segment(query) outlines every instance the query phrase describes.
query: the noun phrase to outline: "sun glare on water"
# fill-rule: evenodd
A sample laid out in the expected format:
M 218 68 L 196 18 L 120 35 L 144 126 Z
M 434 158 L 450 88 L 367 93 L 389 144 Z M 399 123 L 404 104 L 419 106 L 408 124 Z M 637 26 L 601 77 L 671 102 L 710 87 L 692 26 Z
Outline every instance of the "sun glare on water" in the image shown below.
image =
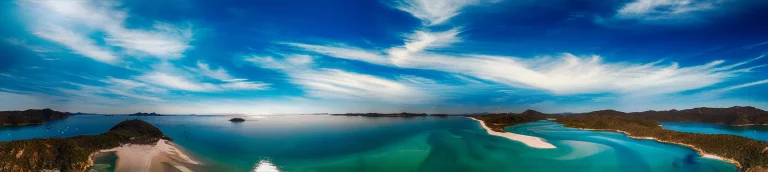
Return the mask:
M 254 167 L 253 172 L 280 172 L 280 170 L 272 163 L 268 160 L 260 160 Z

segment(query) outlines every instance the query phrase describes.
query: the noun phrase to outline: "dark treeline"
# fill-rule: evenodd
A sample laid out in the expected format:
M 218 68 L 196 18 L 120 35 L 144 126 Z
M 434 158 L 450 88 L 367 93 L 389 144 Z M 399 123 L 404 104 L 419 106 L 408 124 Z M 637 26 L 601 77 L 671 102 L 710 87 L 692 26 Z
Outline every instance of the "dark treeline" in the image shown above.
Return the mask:
M 23 111 L 0 111 L 0 125 L 24 125 L 43 124 L 47 121 L 66 118 L 70 116 L 70 114 L 64 112 L 60 112 L 49 109 L 31 109 Z
M 68 138 L 53 138 L 13 141 L 7 142 L 0 142 L 0 171 L 7 171 L 11 172 L 22 171 L 36 171 L 49 170 L 72 171 L 84 171 L 91 165 L 88 161 L 90 155 L 100 150 L 115 148 L 125 144 L 154 144 L 161 139 L 171 140 L 162 133 L 159 129 L 144 121 L 140 120 L 126 120 L 114 126 L 106 133 L 99 135 L 85 135 Z

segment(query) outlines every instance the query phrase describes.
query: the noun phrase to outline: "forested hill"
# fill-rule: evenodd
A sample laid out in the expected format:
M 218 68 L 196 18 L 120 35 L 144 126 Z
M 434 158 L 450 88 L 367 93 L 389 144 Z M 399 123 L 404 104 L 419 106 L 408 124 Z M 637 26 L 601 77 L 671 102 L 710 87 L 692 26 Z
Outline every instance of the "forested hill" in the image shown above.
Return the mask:
M 612 110 L 605 110 L 589 112 L 583 114 L 590 115 L 617 115 L 635 117 L 660 122 L 692 122 L 715 123 L 734 125 L 763 125 L 768 124 L 768 112 L 754 107 L 746 106 L 736 106 L 728 108 L 709 108 L 703 107 L 691 109 L 681 110 L 653 111 L 636 112 L 628 113 Z
M 694 122 L 717 123 L 736 125 L 759 125 L 768 124 L 768 112 L 751 106 L 736 106 L 728 108 L 709 108 L 703 107 L 691 109 L 681 110 L 655 111 L 651 111 L 628 113 L 628 115 L 650 120 L 668 122 Z
M 69 114 L 62 112 L 55 111 L 50 109 L 31 109 L 23 111 L 0 111 L 0 125 L 17 125 L 40 124 L 45 123 L 45 121 L 60 119 L 66 118 L 70 116 Z
M 548 115 L 537 111 L 531 110 L 527 110 L 522 113 L 518 114 L 512 113 L 501 113 L 481 115 L 467 115 L 469 117 L 482 121 L 490 128 L 495 131 L 504 132 L 504 127 L 517 124 L 537 121 L 552 117 L 556 117 L 559 115 Z
M 90 155 L 100 150 L 115 148 L 124 144 L 155 144 L 161 139 L 171 140 L 164 133 L 154 126 L 144 121 L 138 120 L 127 120 L 118 124 L 105 133 L 100 135 L 84 135 L 68 138 L 52 138 L 12 141 L 10 142 L 0 142 L 0 171 L 39 171 L 48 170 L 71 171 L 84 171 L 93 164 L 89 163 Z

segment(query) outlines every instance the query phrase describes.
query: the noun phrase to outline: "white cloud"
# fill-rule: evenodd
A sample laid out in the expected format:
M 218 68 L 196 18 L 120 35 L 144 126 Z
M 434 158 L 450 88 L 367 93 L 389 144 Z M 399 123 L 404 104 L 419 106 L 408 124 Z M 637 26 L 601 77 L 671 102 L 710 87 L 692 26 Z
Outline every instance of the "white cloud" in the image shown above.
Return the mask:
M 199 61 L 196 63 L 197 67 L 185 67 L 186 70 L 180 69 L 167 62 L 156 65 L 154 71 L 145 73 L 143 75 L 136 77 L 139 80 L 148 83 L 165 87 L 171 89 L 198 92 L 215 92 L 233 90 L 264 90 L 269 88 L 269 84 L 252 81 L 248 81 L 248 79 L 236 78 L 232 76 L 223 68 L 215 69 L 205 62 Z M 205 80 L 205 78 L 211 78 L 216 80 Z
M 757 81 L 743 84 L 732 86 L 720 89 L 715 90 L 713 91 L 720 92 L 725 92 L 734 90 L 742 88 L 749 87 L 757 85 L 764 84 L 768 83 L 768 79 L 764 79 L 764 80 Z
M 191 47 L 189 43 L 192 37 L 192 31 L 188 28 L 177 28 L 168 24 L 162 23 L 158 23 L 154 25 L 155 30 L 132 30 L 121 27 L 113 28 L 109 28 L 106 30 L 110 36 L 104 39 L 111 45 L 117 46 L 131 50 L 140 51 L 159 58 L 178 58 L 183 56 L 183 52 Z
M 50 27 L 39 29 L 33 33 L 42 38 L 57 42 L 61 44 L 74 51 L 74 53 L 79 54 L 104 63 L 111 64 L 115 64 L 119 63 L 119 57 L 115 55 L 112 51 L 107 48 L 96 45 L 94 41 L 81 34 L 65 28 L 57 26 L 48 26 Z
M 279 60 L 269 57 L 255 57 L 247 57 L 245 60 L 266 68 L 276 69 L 284 72 L 289 76 L 292 83 L 300 85 L 308 94 L 309 96 L 330 99 L 341 99 L 361 101 L 378 101 L 398 103 L 419 102 L 430 100 L 430 96 L 406 83 L 365 74 L 354 73 L 336 69 L 325 69 L 327 68 L 316 69 L 303 65 L 308 63 L 306 56 L 290 56 L 283 60 Z M 301 63 L 292 63 L 290 62 L 301 61 Z
M 219 89 L 215 85 L 208 83 L 199 83 L 191 81 L 186 78 L 182 76 L 176 75 L 172 75 L 167 73 L 159 72 L 150 72 L 138 77 L 141 80 L 146 82 L 174 89 L 190 91 L 204 92 L 209 91 L 214 91 Z
M 332 46 L 330 45 L 315 45 L 296 43 L 287 43 L 286 45 L 292 46 L 304 49 L 306 50 L 339 58 L 354 60 L 359 60 L 381 65 L 390 65 L 391 63 L 385 55 L 368 51 L 358 48 L 341 45 Z
M 687 18 L 692 18 L 691 13 L 709 10 L 716 8 L 721 1 L 706 1 L 684 0 L 636 0 L 636 1 L 628 3 L 618 10 L 615 17 L 629 19 L 654 20 L 674 19 Z
M 201 61 L 197 61 L 197 68 L 198 66 L 199 70 L 191 68 L 188 69 L 193 70 L 199 72 L 205 76 L 220 80 L 232 80 L 233 78 L 225 69 L 221 68 L 215 69 L 211 69 L 211 67 L 207 64 Z
M 400 47 L 396 47 L 388 50 L 388 54 L 392 57 L 392 62 L 398 64 L 410 57 L 412 53 L 417 53 L 434 48 L 438 48 L 447 46 L 453 43 L 461 41 L 456 37 L 459 32 L 459 28 L 454 28 L 449 30 L 441 32 L 417 31 L 406 39 L 404 46 Z
M 577 56 L 567 53 L 554 57 L 519 58 L 513 57 L 492 56 L 480 54 L 447 54 L 432 50 L 451 46 L 451 44 L 461 41 L 457 36 L 460 32 L 458 28 L 437 32 L 423 27 L 407 37 L 404 41 L 404 45 L 386 50 L 366 50 L 356 47 L 332 45 L 313 45 L 292 43 L 288 45 L 328 56 L 402 68 L 427 69 L 455 73 L 519 88 L 546 90 L 559 95 L 601 93 L 616 93 L 629 96 L 640 96 L 666 94 L 703 88 L 722 82 L 757 67 L 742 68 L 742 66 L 761 57 L 729 65 L 723 65 L 724 61 L 714 61 L 710 63 L 696 66 L 681 67 L 676 63 L 661 65 L 661 61 L 637 64 L 627 63 L 611 63 L 603 62 L 601 56 Z M 472 3 L 468 1 L 404 1 L 398 8 L 432 24 L 438 23 L 456 15 L 460 7 Z M 671 1 L 640 0 L 626 6 L 620 13 L 628 15 L 651 15 L 651 13 L 662 13 L 665 8 L 675 14 L 707 9 L 699 3 L 684 1 Z M 457 8 L 444 8 L 449 6 Z
M 606 63 L 598 56 L 586 56 L 580 57 L 567 53 L 557 57 L 520 58 L 479 55 L 451 55 L 429 52 L 413 52 L 400 56 L 394 55 L 390 58 L 398 59 L 396 65 L 405 68 L 428 69 L 466 75 L 515 87 L 547 90 L 559 95 L 597 93 L 617 93 L 635 96 L 665 94 L 702 88 L 723 82 L 743 72 L 747 72 L 756 67 L 744 68 L 738 68 L 761 57 L 730 65 L 723 65 L 724 61 L 714 61 L 710 63 L 696 66 L 681 67 L 676 63 L 662 65 L 658 62 L 641 64 L 619 63 Z M 378 52 L 367 52 L 372 55 Z M 331 56 L 334 54 L 325 54 Z
M 201 61 L 197 61 L 197 68 L 186 68 L 195 73 L 199 73 L 207 77 L 216 79 L 224 83 L 217 85 L 222 90 L 263 90 L 268 88 L 269 84 L 259 82 L 249 81 L 247 79 L 239 78 L 235 78 L 230 75 L 228 71 L 221 67 L 214 69 L 210 67 L 210 65 Z
M 240 81 L 235 81 L 237 82 L 233 82 L 222 84 L 219 86 L 224 89 L 239 90 L 263 90 L 268 88 L 269 84 L 262 83 L 258 82 Z
M 121 9 L 121 3 L 114 1 L 24 1 L 20 5 L 27 8 L 37 21 L 32 27 L 35 34 L 42 37 L 64 45 L 78 53 L 106 63 L 113 64 L 118 63 L 119 58 L 114 56 L 131 55 L 148 55 L 158 58 L 175 59 L 183 56 L 183 52 L 192 47 L 189 45 L 193 35 L 191 28 L 187 26 L 180 26 L 154 21 L 151 28 L 126 27 L 125 23 L 129 16 L 126 9 Z M 100 37 L 88 37 L 97 32 L 105 33 Z M 101 41 L 105 43 L 100 47 L 94 44 Z M 123 51 L 118 53 L 118 49 Z
M 69 82 L 68 84 L 76 86 L 78 89 L 62 88 L 55 88 L 59 91 L 67 95 L 67 99 L 78 100 L 82 100 L 87 99 L 93 101 L 100 100 L 100 103 L 107 103 L 120 104 L 117 102 L 122 102 L 127 100 L 121 100 L 116 98 L 126 98 L 146 101 L 159 102 L 165 102 L 165 100 L 156 96 L 166 93 L 164 92 L 156 91 L 158 88 L 139 82 L 131 80 L 108 77 L 100 81 L 108 85 L 98 86 Z M 118 96 L 115 98 L 109 95 Z
M 426 25 L 437 25 L 443 23 L 447 21 L 453 17 L 459 14 L 461 9 L 466 6 L 481 2 L 483 0 L 400 0 L 395 3 L 394 8 L 404 11 L 419 19 Z

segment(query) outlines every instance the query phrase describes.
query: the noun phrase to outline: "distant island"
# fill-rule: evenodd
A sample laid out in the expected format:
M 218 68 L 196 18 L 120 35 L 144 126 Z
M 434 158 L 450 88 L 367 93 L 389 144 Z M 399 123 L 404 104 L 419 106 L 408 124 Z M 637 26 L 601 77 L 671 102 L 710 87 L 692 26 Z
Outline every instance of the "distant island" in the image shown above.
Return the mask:
M 409 113 L 403 112 L 401 113 L 392 113 L 388 114 L 382 113 L 356 113 L 336 114 L 330 114 L 333 116 L 354 116 L 373 117 L 412 117 L 427 116 L 427 114 L 425 113 Z
M 70 171 L 84 171 L 93 164 L 92 156 L 98 153 L 106 151 L 116 151 L 119 157 L 118 164 L 122 162 L 138 162 L 123 158 L 153 158 L 153 156 L 168 156 L 181 153 L 177 150 L 169 143 L 172 139 L 164 135 L 159 129 L 144 121 L 140 120 L 126 120 L 114 126 L 107 132 L 100 135 L 84 135 L 67 138 L 51 138 L 13 141 L 9 142 L 0 142 L 0 162 L 5 163 L 0 166 L 0 171 L 40 171 L 47 170 Z M 155 147 L 163 150 L 156 150 L 157 153 L 146 154 L 146 152 L 131 150 L 140 147 L 145 147 L 140 150 L 147 150 L 147 147 L 151 148 Z M 127 167 L 136 166 L 150 166 L 146 164 L 137 165 L 128 163 Z M 195 161 L 188 160 L 189 164 Z M 187 157 L 184 155 L 177 155 L 181 157 Z
M 444 117 L 448 117 L 452 115 L 447 114 L 430 114 L 429 116 Z
M 151 113 L 147 113 L 137 112 L 139 113 L 129 114 L 129 116 L 164 116 L 153 112 Z
M 30 109 L 23 111 L 0 111 L 0 125 L 37 125 L 45 123 L 46 121 L 62 119 L 69 117 L 69 113 L 61 112 L 50 109 Z
M 466 116 L 478 120 L 492 132 L 505 132 L 503 127 L 546 119 L 553 119 L 558 123 L 563 124 L 567 127 L 578 128 L 588 130 L 606 130 L 626 133 L 630 138 L 643 139 L 651 139 L 662 142 L 687 146 L 697 151 L 703 156 L 721 159 L 736 165 L 743 171 L 768 171 L 768 142 L 761 141 L 739 136 L 720 134 L 703 134 L 679 132 L 664 129 L 658 122 L 696 122 L 715 123 L 735 125 L 768 125 L 768 112 L 752 107 L 735 106 L 730 108 L 698 108 L 683 110 L 655 111 L 636 112 L 628 113 L 612 110 L 604 110 L 585 113 L 553 114 L 546 114 L 531 110 L 527 110 L 520 114 L 491 114 L 475 116 L 471 115 Z
M 228 121 L 235 122 L 243 122 L 246 120 L 242 118 L 233 118 Z

